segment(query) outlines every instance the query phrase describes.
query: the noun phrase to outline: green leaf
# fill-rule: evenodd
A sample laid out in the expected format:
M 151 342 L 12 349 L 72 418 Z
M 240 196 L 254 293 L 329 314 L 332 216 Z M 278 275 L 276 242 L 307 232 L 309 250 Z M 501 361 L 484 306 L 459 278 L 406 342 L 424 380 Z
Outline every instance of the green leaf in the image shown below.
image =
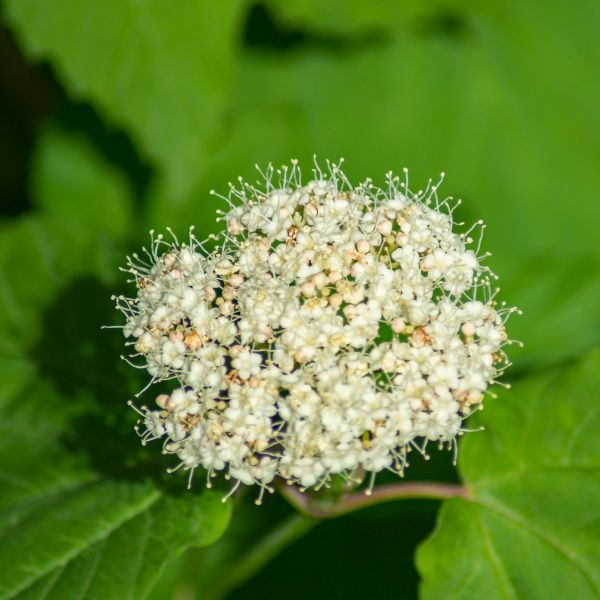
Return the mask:
M 364 2 L 360 0 L 331 0 L 324 3 L 317 0 L 289 0 L 285 2 L 270 0 L 267 4 L 287 26 L 296 28 L 301 27 L 321 33 L 333 33 L 344 36 L 383 31 L 387 33 L 399 19 L 423 9 L 420 3 L 412 1 L 398 3 L 387 0 L 374 0 L 370 2 Z
M 86 548 L 68 563 L 63 564 L 36 581 L 20 598 L 40 598 L 61 600 L 63 598 L 135 600 L 145 598 L 160 574 L 162 567 L 189 546 L 204 546 L 213 543 L 224 532 L 230 512 L 217 493 L 206 492 L 199 496 L 189 495 L 185 497 L 165 497 L 153 503 L 149 508 L 123 524 L 101 540 Z
M 0 597 L 9 597 L 21 591 L 41 576 L 71 560 L 84 549 L 107 536 L 120 525 L 151 505 L 158 497 L 157 492 L 146 486 L 121 485 L 110 482 L 100 482 L 86 485 L 53 497 L 3 531 L 0 540 L 0 558 L 5 565 L 11 564 L 11 569 L 4 569 L 0 581 Z
M 57 293 L 74 278 L 89 274 L 108 275 L 121 260 L 121 240 L 130 221 L 131 208 L 129 191 L 123 176 L 107 165 L 83 139 L 47 128 L 38 139 L 33 159 L 32 191 L 37 209 L 20 218 L 6 223 L 0 232 L 0 367 L 2 374 L 0 404 L 5 415 L 1 426 L 0 447 L 2 488 L 0 494 L 0 528 L 14 525 L 48 499 L 92 480 L 91 474 L 81 456 L 65 450 L 57 441 L 72 416 L 86 408 L 84 404 L 69 402 L 39 375 L 39 367 L 28 353 L 44 335 L 42 313 L 53 301 Z M 51 352 L 58 357 L 67 355 L 60 336 L 50 340 Z M 65 367 L 66 379 L 73 371 L 73 364 Z M 60 332 L 66 331 L 67 324 L 62 322 Z
M 242 1 L 215 3 L 208 0 L 184 0 L 174 4 L 160 0 L 111 0 L 99 3 L 80 0 L 67 0 L 52 6 L 42 0 L 9 0 L 6 4 L 6 13 L 21 42 L 33 59 L 51 61 L 62 81 L 75 96 L 92 102 L 117 124 L 128 129 L 147 156 L 166 171 L 175 194 L 183 192 L 195 179 L 219 130 L 219 119 L 228 96 L 234 49 L 234 34 L 237 29 Z
M 19 349 L 10 349 L 11 344 L 4 340 L 0 340 L 0 356 L 2 357 L 0 361 L 0 380 L 3 384 L 0 388 L 0 411 L 7 404 L 9 400 L 20 392 L 34 373 L 34 369 L 29 360 L 22 356 Z
M 485 433 L 469 435 L 462 445 L 459 465 L 461 476 L 472 496 L 466 500 L 454 499 L 444 504 L 435 533 L 418 550 L 417 564 L 423 578 L 422 598 L 543 598 L 569 596 L 577 598 L 597 598 L 600 594 L 600 521 L 597 508 L 600 503 L 600 442 L 597 433 L 600 423 L 600 351 L 596 351 L 575 364 L 522 382 L 489 403 L 483 415 L 473 423 L 485 425 Z
M 16 220 L 6 223 L 0 234 L 0 351 L 14 351 L 30 343 L 39 336 L 39 311 L 46 306 L 66 283 L 79 276 L 94 274 L 107 281 L 114 281 L 118 266 L 122 261 L 123 240 L 131 221 L 131 194 L 124 177 L 114 168 L 109 166 L 83 138 L 48 129 L 39 137 L 32 163 L 32 193 L 38 209 Z
M 62 132 L 54 128 L 47 128 L 38 139 L 36 152 L 33 158 L 31 191 L 35 204 L 50 218 L 73 230 L 77 229 L 90 235 L 123 238 L 131 221 L 132 208 L 129 186 L 123 174 L 103 160 L 92 146 L 81 136 Z M 76 234 L 70 231 L 71 236 Z

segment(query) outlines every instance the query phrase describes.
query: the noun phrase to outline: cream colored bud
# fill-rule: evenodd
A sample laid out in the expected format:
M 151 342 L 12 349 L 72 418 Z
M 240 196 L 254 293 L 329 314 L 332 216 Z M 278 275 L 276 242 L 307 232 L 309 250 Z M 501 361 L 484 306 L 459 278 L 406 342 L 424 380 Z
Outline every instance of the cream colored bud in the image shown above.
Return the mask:
M 309 298 L 314 296 L 316 292 L 315 286 L 312 282 L 308 281 L 310 282 L 305 282 L 301 287 L 301 292 L 304 297 Z
M 328 278 L 325 274 L 321 272 L 322 273 L 318 273 L 312 277 L 310 281 L 312 282 L 317 289 L 320 289 L 324 287 L 328 282 Z
M 171 268 L 175 263 L 177 259 L 177 254 L 174 252 L 170 252 L 166 254 L 165 254 L 163 258 L 163 262 L 164 264 L 167 268 Z
M 174 342 L 178 342 L 183 340 L 184 336 L 183 332 L 179 330 L 176 330 L 169 333 L 169 337 L 170 341 Z
M 211 302 L 215 299 L 216 295 L 216 294 L 215 290 L 211 287 L 208 286 L 204 288 L 204 295 L 205 299 L 209 302 Z
M 401 233 L 398 233 L 395 239 L 395 244 L 399 247 L 405 245 L 408 241 L 406 234 L 399 232 Z
M 244 279 L 242 275 L 237 274 L 233 274 L 229 279 L 229 281 L 230 285 L 234 287 L 238 287 L 243 283 Z
M 220 314 L 226 316 L 232 314 L 234 310 L 234 303 L 229 300 L 227 300 L 221 303 L 219 310 Z
M 366 254 L 370 251 L 371 247 L 370 243 L 367 240 L 364 239 L 360 240 L 356 243 L 356 250 L 361 254 Z
M 229 220 L 228 225 L 228 231 L 233 235 L 238 235 L 242 233 L 243 229 L 242 225 L 238 219 L 237 218 L 233 218 Z
M 343 296 L 343 300 L 350 304 L 359 304 L 364 298 L 364 292 L 363 288 L 357 286 L 346 292 Z
M 309 203 L 306 207 L 305 210 L 309 215 L 315 217 L 318 213 L 318 208 L 313 203 Z
M 467 337 L 470 337 L 474 335 L 476 331 L 474 324 L 470 322 L 467 322 L 462 325 L 461 330 L 463 334 Z
M 307 360 L 307 356 L 302 348 L 294 353 L 294 358 L 296 362 L 301 363 Z
M 223 289 L 222 296 L 227 300 L 231 300 L 236 297 L 237 293 L 235 289 L 231 286 L 225 286 Z
M 222 260 L 218 265 L 214 271 L 219 275 L 226 276 L 231 274 L 236 270 L 231 264 L 230 260 Z
M 401 333 L 405 330 L 406 324 L 404 320 L 400 318 L 397 318 L 392 321 L 391 326 L 393 332 L 396 333 Z
M 342 278 L 342 276 L 341 272 L 337 271 L 333 271 L 329 274 L 328 278 L 330 282 L 330 283 L 334 284 Z
M 144 337 L 140 337 L 135 344 L 135 350 L 141 354 L 147 354 L 150 350 L 150 346 L 147 341 Z
M 357 311 L 355 306 L 351 304 L 348 305 L 343 308 L 343 312 L 345 316 L 348 320 L 350 320 L 355 316 Z
M 229 349 L 229 353 L 230 357 L 235 358 L 244 350 L 243 346 L 239 344 L 236 344 Z
M 467 396 L 467 397 L 466 401 L 468 405 L 479 404 L 483 401 L 484 397 L 482 393 L 478 391 L 473 391 L 475 392 L 470 392 Z
M 386 237 L 390 235 L 392 231 L 392 222 L 389 220 L 385 219 L 380 222 L 379 223 L 377 228 L 379 232 L 380 233 L 384 236 Z
M 335 309 L 339 308 L 339 307 L 342 303 L 343 299 L 341 294 L 337 293 L 335 293 L 329 297 L 329 304 Z
M 365 266 L 360 263 L 354 262 L 350 268 L 350 275 L 356 279 L 360 278 L 360 277 L 364 271 L 364 267 Z
M 259 439 L 254 442 L 254 447 L 256 451 L 261 452 L 265 450 L 269 445 L 268 441 L 263 439 Z
M 167 409 L 169 408 L 170 400 L 170 396 L 166 394 L 160 394 L 156 399 L 155 401 L 158 407 L 162 408 L 163 409 Z

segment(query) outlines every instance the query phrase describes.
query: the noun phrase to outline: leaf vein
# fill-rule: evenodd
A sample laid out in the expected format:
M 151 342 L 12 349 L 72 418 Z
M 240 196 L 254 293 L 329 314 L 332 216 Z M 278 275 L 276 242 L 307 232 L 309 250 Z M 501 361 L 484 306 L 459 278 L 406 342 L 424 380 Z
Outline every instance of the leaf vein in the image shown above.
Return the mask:
M 600 587 L 594 578 L 594 575 L 580 559 L 576 551 L 536 527 L 522 515 L 502 505 L 493 502 L 487 499 L 475 498 L 470 498 L 471 501 L 487 509 L 508 520 L 514 524 L 525 529 L 547 545 L 552 548 L 565 558 L 568 562 L 572 563 L 588 582 L 596 593 L 600 596 Z
M 489 532 L 482 521 L 480 511 L 476 510 L 477 522 L 482 534 L 486 549 L 491 561 L 495 575 L 501 585 L 500 586 L 502 594 L 505 598 L 517 598 L 517 595 L 508 576 L 506 569 L 499 555 L 496 550 Z

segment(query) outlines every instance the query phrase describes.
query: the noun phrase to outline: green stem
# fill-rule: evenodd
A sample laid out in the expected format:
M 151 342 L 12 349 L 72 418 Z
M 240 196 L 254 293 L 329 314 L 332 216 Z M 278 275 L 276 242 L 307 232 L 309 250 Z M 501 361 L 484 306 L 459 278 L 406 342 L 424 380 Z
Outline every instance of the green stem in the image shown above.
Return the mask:
M 297 487 L 284 484 L 278 486 L 279 492 L 297 509 L 303 514 L 316 519 L 323 519 L 335 517 L 377 504 L 393 500 L 422 498 L 435 499 L 445 499 L 455 497 L 469 498 L 469 493 L 466 487 L 455 484 L 446 484 L 431 482 L 411 482 L 386 485 L 375 488 L 372 493 L 358 492 L 342 495 L 335 503 L 326 504 L 319 502 L 317 498 L 299 490 Z
M 294 514 L 284 520 L 251 547 L 247 554 L 238 559 L 227 571 L 227 576 L 222 579 L 220 583 L 213 587 L 210 591 L 210 599 L 215 600 L 225 597 L 231 591 L 239 587 L 259 571 L 273 558 L 315 526 L 319 521 L 312 517 L 301 514 Z

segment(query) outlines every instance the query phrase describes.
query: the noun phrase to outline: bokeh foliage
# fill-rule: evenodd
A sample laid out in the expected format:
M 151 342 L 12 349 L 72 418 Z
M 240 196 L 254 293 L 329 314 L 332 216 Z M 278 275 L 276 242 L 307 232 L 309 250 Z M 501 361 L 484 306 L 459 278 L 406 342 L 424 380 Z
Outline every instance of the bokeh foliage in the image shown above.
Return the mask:
M 493 596 L 549 597 L 535 574 L 542 564 L 582 597 L 599 593 L 597 516 L 572 501 L 593 506 L 600 451 L 593 441 L 598 409 L 597 374 L 586 362 L 565 368 L 598 343 L 600 335 L 600 258 L 597 184 L 600 159 L 600 4 L 592 1 L 542 0 L 471 3 L 464 0 L 282 1 L 164 1 L 4 0 L 5 40 L 20 58 L 0 71 L 4 81 L 0 160 L 10 170 L 14 151 L 25 157 L 27 182 L 20 205 L 14 203 L 15 186 L 0 190 L 7 215 L 0 224 L 0 405 L 2 412 L 0 518 L 0 554 L 16 567 L 0 579 L 0 596 L 137 598 L 149 591 L 161 567 L 186 547 L 208 544 L 225 529 L 230 507 L 218 504 L 219 492 L 183 492 L 184 478 L 159 476 L 166 465 L 157 448 L 140 449 L 130 426 L 135 419 L 123 401 L 143 385 L 143 378 L 117 362 L 122 343 L 117 332 L 98 332 L 99 325 L 119 321 L 110 306 L 109 293 L 127 289 L 117 270 L 126 251 L 144 241 L 148 227 L 213 232 L 217 200 L 208 194 L 239 175 L 254 178 L 254 165 L 299 158 L 308 173 L 314 153 L 321 159 L 346 157 L 346 172 L 356 180 L 409 166 L 415 187 L 446 171 L 446 193 L 465 199 L 459 212 L 466 222 L 484 218 L 491 266 L 500 274 L 501 297 L 526 313 L 510 323 L 510 335 L 526 342 L 523 350 L 514 349 L 511 378 L 524 380 L 494 401 L 478 420 L 489 429 L 465 442 L 458 476 L 501 509 L 519 513 L 519 497 L 534 507 L 535 525 L 524 511 L 525 529 L 506 523 L 484 506 L 456 500 L 445 505 L 437 531 L 417 554 L 425 598 Z M 231 597 L 271 598 L 283 592 L 292 597 L 414 597 L 418 579 L 412 560 L 415 545 L 432 530 L 436 508 L 433 502 L 385 506 L 320 525 Z M 215 584 L 253 541 L 290 512 L 276 498 L 258 513 L 241 498 L 228 534 L 208 551 L 192 550 L 169 566 L 155 594 L 167 598 L 173 589 L 195 590 L 203 598 L 217 593 Z M 516 462 L 577 468 L 544 475 L 546 481 L 515 479 L 510 490 L 478 485 Z M 443 454 L 427 465 L 416 461 L 410 477 L 450 480 L 458 477 Z M 565 551 L 562 555 L 523 532 L 543 528 Z M 27 127 L 12 122 L 34 99 L 41 101 Z M 577 440 L 577 453 L 566 456 L 560 440 Z M 33 89 L 18 86 L 18 75 L 34 77 Z M 89 586 L 76 591 L 75 584 L 88 572 Z M 288 589 L 301 571 L 303 585 Z M 4 172 L 0 184 L 14 180 Z

